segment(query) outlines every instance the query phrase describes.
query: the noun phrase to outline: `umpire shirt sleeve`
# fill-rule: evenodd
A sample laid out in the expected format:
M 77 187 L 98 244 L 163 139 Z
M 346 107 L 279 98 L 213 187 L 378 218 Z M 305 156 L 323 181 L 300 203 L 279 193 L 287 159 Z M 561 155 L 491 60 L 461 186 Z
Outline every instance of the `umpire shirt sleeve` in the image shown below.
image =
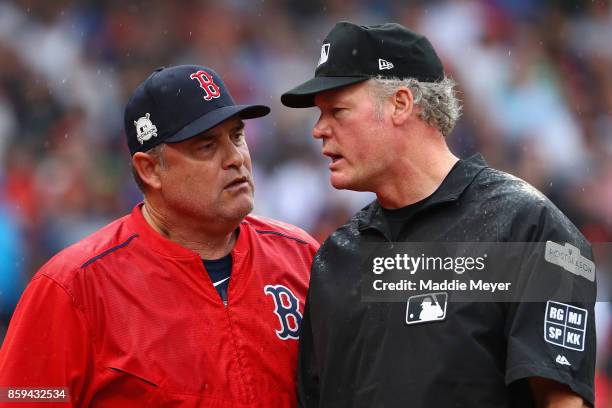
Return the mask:
M 86 381 L 88 370 L 92 367 L 88 364 L 91 351 L 91 341 L 82 311 L 76 307 L 70 294 L 55 281 L 43 274 L 34 277 L 24 292 L 15 310 L 0 352 L 0 387 L 22 388 L 27 387 L 67 387 L 70 399 L 70 406 L 80 406 L 80 395 Z M 38 406 L 39 403 L 29 403 L 21 402 L 14 405 L 24 408 L 30 406 Z M 67 407 L 66 403 L 48 403 L 43 404 L 50 408 L 56 406 Z
M 522 292 L 528 296 L 527 301 L 506 304 L 507 308 L 505 331 L 507 341 L 506 384 L 529 377 L 544 377 L 567 385 L 587 402 L 594 406 L 594 382 L 596 343 L 594 308 L 596 296 L 596 282 L 572 270 L 571 265 L 562 266 L 545 252 L 557 249 L 555 256 L 566 256 L 570 263 L 583 259 L 593 260 L 592 250 L 589 243 L 569 220 L 556 208 L 545 207 L 538 214 L 536 223 L 529 223 L 529 217 L 522 218 L 524 228 L 531 233 L 524 233 L 524 240 L 538 243 L 527 247 L 520 269 Z

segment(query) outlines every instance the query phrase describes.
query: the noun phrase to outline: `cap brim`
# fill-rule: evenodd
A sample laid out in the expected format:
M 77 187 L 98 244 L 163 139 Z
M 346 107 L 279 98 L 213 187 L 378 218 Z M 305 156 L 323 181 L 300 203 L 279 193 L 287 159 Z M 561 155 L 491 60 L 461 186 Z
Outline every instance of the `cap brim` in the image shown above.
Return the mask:
M 316 77 L 300 85 L 285 93 L 281 97 L 281 102 L 286 106 L 294 108 L 303 108 L 315 106 L 314 102 L 314 98 L 317 93 L 335 89 L 367 80 L 369 76 L 363 76 L 357 77 L 353 76 L 349 77 L 330 77 L 322 76 L 320 77 Z
M 234 105 L 230 106 L 225 106 L 207 113 L 184 127 L 172 136 L 165 140 L 166 143 L 174 143 L 186 140 L 210 129 L 216 126 L 226 120 L 234 116 L 238 116 L 242 119 L 251 119 L 261 117 L 270 113 L 270 107 L 263 105 Z

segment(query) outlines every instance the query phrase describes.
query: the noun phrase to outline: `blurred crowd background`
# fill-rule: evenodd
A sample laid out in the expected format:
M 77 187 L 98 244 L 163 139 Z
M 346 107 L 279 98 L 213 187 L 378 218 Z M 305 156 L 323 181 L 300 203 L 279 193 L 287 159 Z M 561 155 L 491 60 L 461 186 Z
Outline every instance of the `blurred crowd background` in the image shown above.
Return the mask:
M 142 197 L 131 177 L 123 130 L 123 107 L 132 90 L 158 66 L 194 63 L 212 67 L 220 73 L 238 101 L 270 104 L 274 111 L 266 118 L 247 122 L 247 135 L 255 165 L 256 212 L 302 226 L 320 241 L 373 198 L 370 194 L 334 191 L 328 184 L 327 161 L 320 154 L 320 147 L 310 136 L 317 109 L 294 110 L 280 105 L 280 94 L 313 75 L 323 37 L 338 20 L 369 24 L 396 21 L 427 35 L 442 58 L 448 73 L 457 80 L 465 114 L 449 138 L 453 151 L 462 158 L 481 151 L 490 165 L 522 177 L 550 197 L 592 242 L 612 242 L 612 7 L 607 0 L 472 0 L 459 1 L 289 0 L 165 1 L 161 0 L 35 1 L 0 1 L 0 341 L 19 295 L 35 271 L 53 254 L 131 209 Z M 612 407 L 612 350 L 610 304 L 598 303 L 598 407 Z M 609 270 L 598 269 L 600 295 L 610 293 Z

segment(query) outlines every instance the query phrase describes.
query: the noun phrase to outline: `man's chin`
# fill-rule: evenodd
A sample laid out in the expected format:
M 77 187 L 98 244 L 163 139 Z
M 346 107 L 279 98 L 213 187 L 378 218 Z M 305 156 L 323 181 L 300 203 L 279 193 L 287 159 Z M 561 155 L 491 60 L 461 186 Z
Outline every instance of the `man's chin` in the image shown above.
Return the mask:
M 330 179 L 330 183 L 335 189 L 342 190 L 363 191 L 367 191 L 363 189 L 357 184 L 348 179 L 339 177 L 333 174 L 332 174 Z
M 234 203 L 233 208 L 228 208 L 227 217 L 232 219 L 241 220 L 253 211 L 254 205 L 252 198 L 251 200 L 244 200 L 244 202 L 238 203 Z
M 333 173 L 332 173 L 330 177 L 330 184 L 336 189 L 341 190 L 345 189 L 349 189 L 349 185 L 346 180 Z

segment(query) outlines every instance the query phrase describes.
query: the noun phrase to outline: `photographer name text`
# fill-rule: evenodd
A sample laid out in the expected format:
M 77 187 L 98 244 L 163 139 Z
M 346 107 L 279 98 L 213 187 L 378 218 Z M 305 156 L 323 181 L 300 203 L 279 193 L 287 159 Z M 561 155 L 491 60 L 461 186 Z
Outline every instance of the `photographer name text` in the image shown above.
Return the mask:
M 500 292 L 504 292 L 510 290 L 511 282 L 488 282 L 481 280 L 476 280 L 470 279 L 469 282 L 463 282 L 456 279 L 448 280 L 444 280 L 439 282 L 431 280 L 423 280 L 415 281 L 403 279 L 395 282 L 387 282 L 379 279 L 373 281 L 373 289 L 376 291 L 467 291 Z

